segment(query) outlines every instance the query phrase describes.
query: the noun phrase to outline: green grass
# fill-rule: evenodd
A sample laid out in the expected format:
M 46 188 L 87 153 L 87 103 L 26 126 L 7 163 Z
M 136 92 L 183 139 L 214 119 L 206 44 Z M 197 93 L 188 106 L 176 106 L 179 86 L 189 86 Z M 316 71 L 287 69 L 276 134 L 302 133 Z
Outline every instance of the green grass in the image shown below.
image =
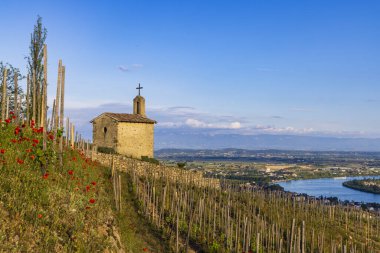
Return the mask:
M 126 173 L 122 173 L 122 180 L 124 188 L 122 191 L 122 198 L 123 200 L 121 212 L 117 215 L 118 223 L 121 233 L 121 239 L 124 245 L 132 252 L 170 252 L 169 243 L 166 239 L 162 238 L 161 233 L 154 228 L 143 216 L 139 214 L 137 202 L 132 192 L 132 185 Z

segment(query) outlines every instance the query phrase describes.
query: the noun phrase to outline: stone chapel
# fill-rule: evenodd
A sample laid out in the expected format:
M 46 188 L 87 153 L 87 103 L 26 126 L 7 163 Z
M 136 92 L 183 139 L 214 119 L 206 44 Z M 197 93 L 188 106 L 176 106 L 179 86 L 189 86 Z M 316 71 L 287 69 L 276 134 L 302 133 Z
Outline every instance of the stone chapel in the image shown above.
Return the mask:
M 139 83 L 138 91 L 139 90 L 138 94 L 133 101 L 133 114 L 123 113 L 115 113 L 107 112 L 103 113 L 92 120 L 93 128 L 93 144 L 97 150 L 106 149 L 111 150 L 117 153 L 131 157 L 140 159 L 144 156 L 151 158 L 154 158 L 154 126 L 157 122 L 154 120 L 147 118 L 145 111 L 145 99 L 140 95 L 140 91 L 142 88 Z

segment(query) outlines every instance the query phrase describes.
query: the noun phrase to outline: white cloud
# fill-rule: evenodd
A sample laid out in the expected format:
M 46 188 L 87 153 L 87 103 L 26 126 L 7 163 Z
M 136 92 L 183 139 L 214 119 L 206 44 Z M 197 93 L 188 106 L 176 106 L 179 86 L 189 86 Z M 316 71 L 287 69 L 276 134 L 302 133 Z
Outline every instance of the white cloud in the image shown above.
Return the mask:
M 119 65 L 118 68 L 120 71 L 124 72 L 128 72 L 129 70 L 129 68 L 128 67 L 123 65 Z
M 143 67 L 143 64 L 135 63 L 134 64 L 126 65 L 120 65 L 117 67 L 120 71 L 125 72 L 129 72 L 133 69 L 139 69 Z
M 156 124 L 160 127 L 169 128 L 175 128 L 183 126 L 183 124 L 182 123 L 168 122 L 159 122 Z
M 241 123 L 239 122 L 234 122 L 230 123 L 230 128 L 233 129 L 240 129 L 241 127 Z
M 306 134 L 313 133 L 316 131 L 312 128 L 297 128 L 290 126 L 283 127 L 279 127 L 267 125 L 268 126 L 261 125 L 257 125 L 249 128 L 248 129 L 251 134 L 258 134 L 262 133 L 269 134 Z
M 190 118 L 186 120 L 185 124 L 190 127 L 197 128 L 207 128 L 213 126 L 210 124 L 206 124 L 205 122 L 195 119 Z
M 280 128 L 273 127 L 265 129 L 263 130 L 270 133 L 277 133 L 284 134 L 282 133 L 295 134 L 305 134 L 314 132 L 316 131 L 312 128 L 297 128 L 289 126 L 285 127 L 278 127 Z
M 241 127 L 241 123 L 239 122 L 230 122 L 232 123 L 226 122 L 221 122 L 209 123 L 196 119 L 190 118 L 185 121 L 185 125 L 194 128 L 201 128 L 220 129 L 240 129 Z

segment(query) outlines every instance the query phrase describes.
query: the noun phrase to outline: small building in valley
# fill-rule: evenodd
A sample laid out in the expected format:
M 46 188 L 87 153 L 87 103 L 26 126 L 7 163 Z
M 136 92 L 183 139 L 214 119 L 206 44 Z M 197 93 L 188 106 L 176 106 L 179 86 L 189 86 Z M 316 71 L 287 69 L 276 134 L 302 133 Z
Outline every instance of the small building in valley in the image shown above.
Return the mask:
M 150 158 L 154 158 L 154 126 L 157 122 L 154 120 L 147 118 L 145 112 L 145 99 L 140 94 L 140 89 L 143 87 L 138 86 L 139 93 L 133 100 L 133 114 L 123 113 L 117 113 L 107 112 L 103 113 L 92 120 L 93 128 L 93 144 L 98 151 L 113 152 L 135 158 L 141 158 L 145 156 Z

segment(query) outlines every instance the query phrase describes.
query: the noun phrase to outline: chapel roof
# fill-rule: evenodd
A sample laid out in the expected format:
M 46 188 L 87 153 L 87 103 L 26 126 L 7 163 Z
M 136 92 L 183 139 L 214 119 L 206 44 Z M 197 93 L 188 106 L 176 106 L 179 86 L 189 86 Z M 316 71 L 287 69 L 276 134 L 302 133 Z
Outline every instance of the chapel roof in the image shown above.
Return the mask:
M 107 116 L 119 122 L 141 123 L 154 124 L 158 123 L 154 120 L 150 119 L 138 114 L 117 113 L 106 112 L 100 115 L 92 120 L 91 119 L 91 123 L 99 117 L 105 115 L 103 116 Z

